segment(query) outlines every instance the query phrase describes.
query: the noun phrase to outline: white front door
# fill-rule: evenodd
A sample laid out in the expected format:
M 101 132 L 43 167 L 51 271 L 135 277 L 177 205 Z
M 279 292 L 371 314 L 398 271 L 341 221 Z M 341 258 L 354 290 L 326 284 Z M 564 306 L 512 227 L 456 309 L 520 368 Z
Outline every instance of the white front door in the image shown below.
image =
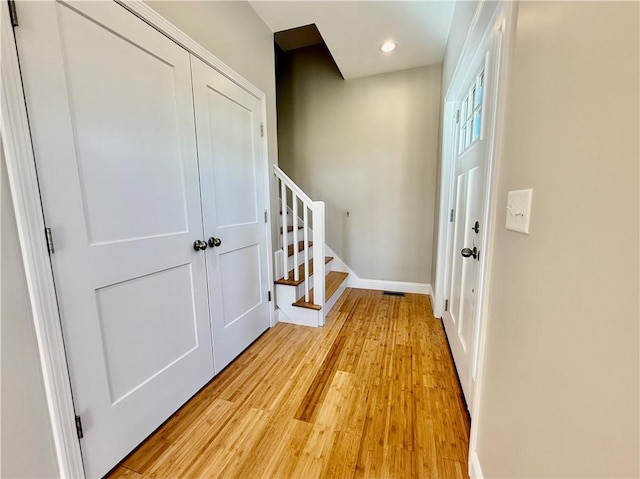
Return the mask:
M 469 77 L 465 83 L 466 87 L 461 93 L 455 128 L 456 133 L 454 170 L 453 174 L 454 182 L 452 203 L 453 219 L 449 258 L 449 282 L 447 290 L 448 306 L 442 316 L 459 377 L 466 400 L 470 405 L 475 379 L 475 357 L 478 335 L 477 314 L 479 271 L 480 258 L 483 253 L 482 234 L 485 227 L 483 220 L 487 151 L 487 143 L 484 132 L 486 92 L 490 90 L 488 83 L 489 54 L 486 48 L 480 48 L 471 68 Z
M 209 288 L 215 367 L 216 373 L 220 371 L 270 326 L 268 294 L 266 199 L 267 170 L 263 161 L 261 135 L 261 104 L 257 98 L 197 58 L 192 57 L 193 84 L 201 184 L 204 231 L 210 245 L 206 255 Z
M 114 2 L 17 2 L 20 26 L 16 32 L 46 223 L 52 230 L 55 248 L 52 260 L 76 412 L 81 416 L 84 432 L 81 447 L 87 477 L 102 476 L 214 376 L 204 252 L 194 250 L 192 243 L 203 238 L 189 53 Z

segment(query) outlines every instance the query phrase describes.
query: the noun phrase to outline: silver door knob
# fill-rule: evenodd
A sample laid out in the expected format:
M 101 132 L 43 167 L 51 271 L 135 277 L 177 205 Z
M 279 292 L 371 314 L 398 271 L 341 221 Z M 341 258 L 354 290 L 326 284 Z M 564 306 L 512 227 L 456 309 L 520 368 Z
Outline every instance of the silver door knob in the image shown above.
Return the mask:
M 201 240 L 197 240 L 193 242 L 193 247 L 195 251 L 202 251 L 206 250 L 207 246 L 207 244 L 205 241 Z
M 208 245 L 213 248 L 214 247 L 219 247 L 222 243 L 221 239 L 220 238 L 210 237 L 208 240 Z

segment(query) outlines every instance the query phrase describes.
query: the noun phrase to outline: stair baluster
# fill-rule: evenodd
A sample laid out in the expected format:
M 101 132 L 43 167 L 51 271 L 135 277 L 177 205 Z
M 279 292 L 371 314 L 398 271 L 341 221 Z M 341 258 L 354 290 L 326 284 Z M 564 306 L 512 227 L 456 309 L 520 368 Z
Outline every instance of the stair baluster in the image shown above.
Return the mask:
M 291 224 L 292 228 L 293 270 L 293 279 L 297 282 L 300 278 L 299 258 L 298 253 L 301 244 L 304 262 L 305 287 L 304 301 L 319 306 L 321 311 L 319 325 L 324 325 L 325 286 L 324 282 L 325 274 L 325 207 L 324 202 L 311 200 L 280 168 L 274 165 L 274 173 L 280 183 L 282 229 L 283 279 L 290 280 L 290 274 L 288 264 L 288 223 L 287 215 L 289 211 L 287 196 L 290 190 L 292 202 L 291 209 L 292 219 Z M 313 297 L 310 290 L 309 281 L 311 276 L 310 259 L 313 263 L 313 276 L 318 279 L 313 286 Z M 299 240 L 300 219 L 302 222 L 302 244 Z M 310 238 L 314 251 L 311 259 L 310 257 L 309 248 Z M 299 207 L 302 207 L 302 218 L 299 218 Z M 313 230 L 309 225 L 313 224 Z
M 283 251 L 283 268 L 284 278 L 288 280 L 289 278 L 289 272 L 287 262 L 287 253 L 288 249 L 287 240 L 287 202 L 286 183 L 281 180 L 281 222 L 283 234 L 282 233 Z
M 308 245 L 309 241 L 309 237 L 308 233 L 309 229 L 307 226 L 309 224 L 308 215 L 308 208 L 303 202 L 303 224 L 305 225 L 303 231 L 303 240 L 305 245 Z M 309 269 L 309 249 L 307 246 L 304 250 L 304 270 L 305 278 L 310 278 Z M 305 293 L 304 297 L 306 302 L 310 302 L 309 293 L 309 281 L 305 281 Z

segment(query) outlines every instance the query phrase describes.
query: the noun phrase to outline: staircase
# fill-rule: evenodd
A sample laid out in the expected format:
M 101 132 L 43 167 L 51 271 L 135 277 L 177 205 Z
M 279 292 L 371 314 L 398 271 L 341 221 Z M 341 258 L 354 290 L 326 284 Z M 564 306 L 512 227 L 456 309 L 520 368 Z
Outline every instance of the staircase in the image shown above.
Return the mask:
M 325 202 L 311 200 L 279 167 L 274 165 L 274 173 L 279 182 L 280 200 L 279 226 L 280 230 L 280 246 L 275 255 L 275 277 L 279 278 L 275 283 L 275 293 L 276 305 L 279 310 L 279 321 L 315 327 L 324 326 L 326 315 L 336 302 L 346 287 L 347 272 L 332 271 L 333 258 L 325 255 Z

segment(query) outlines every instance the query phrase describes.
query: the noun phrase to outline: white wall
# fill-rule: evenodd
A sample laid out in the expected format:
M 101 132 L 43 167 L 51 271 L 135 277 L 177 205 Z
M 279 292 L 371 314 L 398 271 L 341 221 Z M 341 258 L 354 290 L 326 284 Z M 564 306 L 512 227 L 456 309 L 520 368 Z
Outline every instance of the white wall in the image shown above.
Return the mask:
M 466 38 L 472 20 L 478 4 L 477 0 L 468 0 L 464 1 L 457 1 L 452 18 L 450 29 L 442 65 L 442 94 L 444 96 L 451 80 Z
M 639 242 L 639 77 L 640 4 L 636 2 L 520 2 L 510 70 L 503 162 L 498 183 L 497 233 L 492 274 L 482 401 L 479 416 L 473 419 L 479 428 L 478 454 L 485 477 L 639 477 L 639 467 Z M 534 188 L 531 234 L 527 236 L 504 229 L 507 190 Z
M 429 283 L 431 274 L 437 137 L 440 96 L 440 66 L 431 66 L 344 81 L 324 46 L 316 46 L 287 52 L 278 57 L 278 126 L 280 167 L 314 199 L 326 203 L 326 242 L 360 278 Z
M 436 177 L 436 201 L 439 203 L 441 185 L 440 184 L 442 157 L 442 145 L 444 102 L 445 97 L 461 52 L 478 3 L 476 0 L 466 0 L 464 1 L 457 1 L 452 18 L 449 34 L 442 64 L 441 97 L 441 105 L 439 121 L 439 126 Z M 435 212 L 433 237 L 437 238 L 438 234 L 439 212 L 439 204 L 437 204 Z M 431 284 L 436 284 L 436 271 L 435 262 L 431 272 Z M 437 241 L 433 241 L 432 255 L 434 259 L 437 257 Z
M 37 346 L 15 218 L 2 147 L 0 143 L 0 289 L 0 392 L 1 408 L 0 435 L 1 439 L 0 468 L 0 477 L 16 478 L 56 477 L 58 471 L 51 428 L 49 419 Z
M 267 106 L 267 122 L 266 126 L 269 149 L 269 165 L 277 164 L 276 104 L 275 83 L 274 50 L 273 34 L 247 2 L 243 1 L 147 1 L 146 3 L 160 14 L 265 93 Z M 276 228 L 277 220 L 277 188 L 274 176 L 270 174 L 272 198 L 272 240 L 275 248 L 277 244 Z

